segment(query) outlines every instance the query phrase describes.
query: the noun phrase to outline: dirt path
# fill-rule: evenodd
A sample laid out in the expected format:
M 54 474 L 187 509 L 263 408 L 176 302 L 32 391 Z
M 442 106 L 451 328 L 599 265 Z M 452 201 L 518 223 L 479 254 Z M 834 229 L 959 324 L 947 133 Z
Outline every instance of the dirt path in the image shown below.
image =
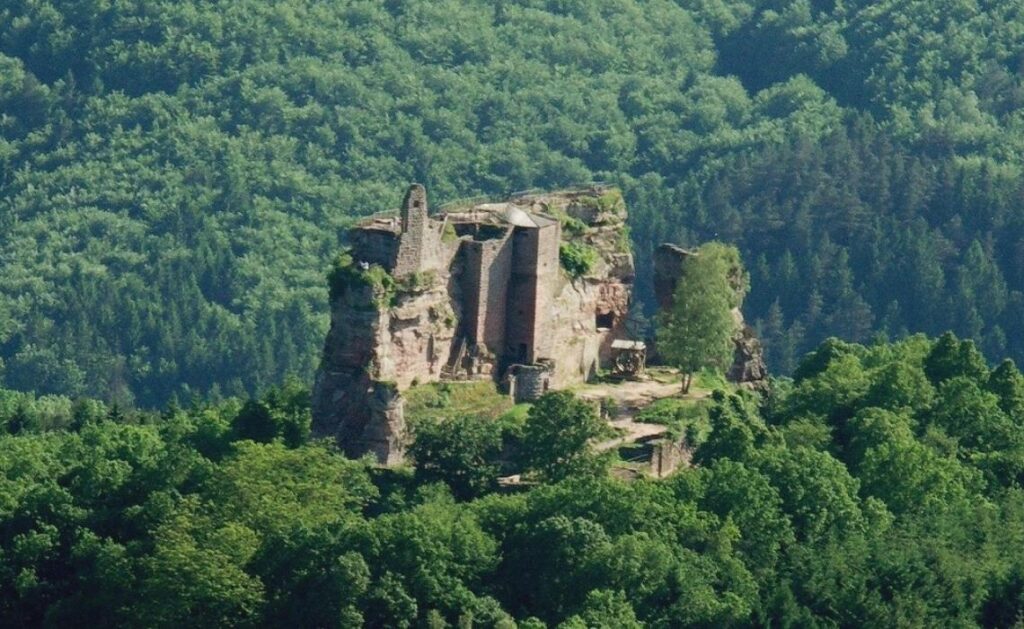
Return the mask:
M 651 380 L 638 382 L 626 382 L 614 384 L 607 383 L 588 385 L 577 391 L 577 395 L 582 399 L 595 402 L 610 398 L 618 404 L 618 414 L 609 424 L 625 432 L 622 436 L 599 443 L 596 448 L 601 451 L 612 449 L 624 444 L 666 433 L 667 427 L 659 424 L 639 423 L 633 420 L 639 410 L 660 399 L 676 396 L 680 396 L 680 384 L 676 382 L 665 383 Z M 707 391 L 694 390 L 685 396 L 686 399 L 700 399 L 708 395 Z

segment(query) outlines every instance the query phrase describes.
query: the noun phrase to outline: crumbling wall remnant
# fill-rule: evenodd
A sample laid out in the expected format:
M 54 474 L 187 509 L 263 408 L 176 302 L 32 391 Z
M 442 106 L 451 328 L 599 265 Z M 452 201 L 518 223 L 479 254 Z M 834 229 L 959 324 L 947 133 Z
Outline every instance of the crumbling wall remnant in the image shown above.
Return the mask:
M 551 388 L 551 364 L 540 364 L 538 365 L 515 365 L 510 368 L 508 376 L 510 393 L 515 403 L 531 402 L 537 400 Z
M 663 478 L 671 474 L 681 467 L 689 467 L 692 460 L 692 451 L 683 440 L 677 441 L 668 439 L 663 439 L 652 444 L 650 468 L 652 475 L 658 478 Z

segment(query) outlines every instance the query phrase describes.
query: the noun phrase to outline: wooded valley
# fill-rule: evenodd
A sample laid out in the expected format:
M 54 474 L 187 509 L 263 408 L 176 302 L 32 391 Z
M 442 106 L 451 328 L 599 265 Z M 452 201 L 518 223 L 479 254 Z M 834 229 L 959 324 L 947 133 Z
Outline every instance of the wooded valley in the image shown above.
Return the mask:
M 952 330 L 977 341 L 989 360 L 1024 357 L 1024 218 L 1021 212 L 1024 3 L 938 0 L 834 1 L 677 0 L 365 1 L 9 1 L 0 6 L 0 354 L 6 387 L 158 408 L 170 400 L 257 394 L 288 376 L 311 377 L 327 323 L 325 273 L 352 218 L 398 205 L 397 191 L 413 180 L 425 183 L 436 201 L 601 180 L 621 185 L 627 196 L 643 301 L 651 315 L 650 254 L 662 240 L 691 246 L 713 239 L 739 244 L 754 282 L 746 311 L 765 339 L 770 366 L 781 375 L 793 370 L 800 355 L 831 334 L 852 341 Z

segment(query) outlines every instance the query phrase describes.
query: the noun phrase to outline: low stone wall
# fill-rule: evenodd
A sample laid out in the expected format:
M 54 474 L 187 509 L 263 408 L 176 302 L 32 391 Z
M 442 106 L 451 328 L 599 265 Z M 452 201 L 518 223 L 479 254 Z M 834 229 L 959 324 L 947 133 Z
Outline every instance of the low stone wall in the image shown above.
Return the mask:
M 663 478 L 671 474 L 681 467 L 689 467 L 692 460 L 692 452 L 683 441 L 677 442 L 667 440 L 662 440 L 652 444 L 651 473 L 657 478 Z

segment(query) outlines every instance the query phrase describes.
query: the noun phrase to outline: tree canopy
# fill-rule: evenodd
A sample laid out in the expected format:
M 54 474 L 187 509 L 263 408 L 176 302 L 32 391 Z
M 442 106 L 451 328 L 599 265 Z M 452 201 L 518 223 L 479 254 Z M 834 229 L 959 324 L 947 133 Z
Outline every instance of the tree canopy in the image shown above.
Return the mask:
M 661 358 L 683 372 L 683 393 L 688 392 L 695 373 L 705 368 L 724 372 L 733 357 L 733 339 L 738 324 L 732 314 L 732 308 L 738 307 L 746 288 L 742 286 L 745 274 L 736 249 L 716 243 L 707 243 L 684 259 L 670 308 L 659 312 L 657 333 L 658 351 Z
M 254 442 L 235 429 L 255 404 L 281 418 L 309 403 L 280 389 L 247 404 L 236 400 L 167 408 L 160 414 L 6 391 L 0 392 L 0 425 L 22 422 L 16 434 L 0 435 L 0 624 L 6 626 L 79 625 L 83 618 L 103 626 L 452 626 L 539 627 L 1012 625 L 1024 612 L 1020 546 L 1024 538 L 1024 419 L 1017 404 L 1024 394 L 1024 379 L 1011 361 L 980 372 L 971 344 L 954 337 L 914 338 L 868 346 L 828 341 L 802 359 L 799 379 L 777 381 L 765 399 L 743 391 L 716 391 L 708 403 L 709 430 L 693 435 L 694 465 L 661 480 L 643 476 L 627 481 L 592 463 L 594 409 L 562 391 L 544 396 L 524 423 L 457 416 L 436 418 L 417 431 L 417 468 L 378 469 L 365 461 L 344 460 L 330 445 L 281 433 Z M 511 455 L 494 447 L 494 430 L 501 426 L 503 445 L 523 448 L 517 471 L 537 470 L 524 485 L 504 489 L 495 482 L 500 460 Z

